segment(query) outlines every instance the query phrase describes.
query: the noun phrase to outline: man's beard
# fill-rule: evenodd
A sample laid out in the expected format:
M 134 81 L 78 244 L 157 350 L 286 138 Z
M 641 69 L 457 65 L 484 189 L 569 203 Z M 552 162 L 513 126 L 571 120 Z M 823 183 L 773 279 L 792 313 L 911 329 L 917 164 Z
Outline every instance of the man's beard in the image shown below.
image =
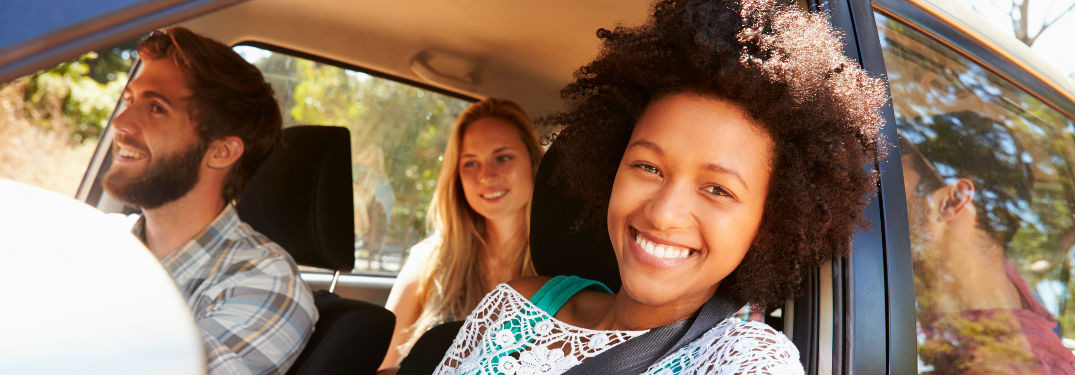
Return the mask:
M 912 252 L 912 256 L 916 258 L 921 258 L 926 256 L 935 246 L 934 239 L 929 227 L 930 215 L 929 197 L 922 195 L 915 194 L 907 200 L 908 210 L 908 220 Z
M 109 172 L 103 180 L 103 185 L 106 191 L 120 201 L 143 210 L 156 208 L 179 199 L 191 191 L 198 179 L 200 166 L 207 146 L 205 142 L 198 141 L 186 150 L 178 154 L 163 156 L 150 164 L 144 172 L 136 176 L 129 176 L 114 170 Z

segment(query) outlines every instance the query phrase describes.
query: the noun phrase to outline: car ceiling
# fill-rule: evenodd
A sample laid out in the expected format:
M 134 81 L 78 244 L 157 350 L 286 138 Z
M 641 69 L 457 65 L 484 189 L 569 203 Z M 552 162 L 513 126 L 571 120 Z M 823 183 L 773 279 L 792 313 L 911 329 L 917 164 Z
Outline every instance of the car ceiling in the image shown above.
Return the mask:
M 182 23 L 191 29 L 230 44 L 260 42 L 340 61 L 378 72 L 412 80 L 475 97 L 503 97 L 517 101 L 536 117 L 561 108 L 558 91 L 571 80 L 572 73 L 595 56 L 600 45 L 595 31 L 600 27 L 635 26 L 645 22 L 650 6 L 649 1 L 606 1 L 571 0 L 531 1 L 472 0 L 354 1 L 321 0 L 252 0 Z M 432 70 L 415 68 L 413 61 L 421 55 L 429 57 L 425 66 L 446 74 L 428 74 Z M 476 77 L 473 84 L 450 78 L 465 77 L 469 71 Z

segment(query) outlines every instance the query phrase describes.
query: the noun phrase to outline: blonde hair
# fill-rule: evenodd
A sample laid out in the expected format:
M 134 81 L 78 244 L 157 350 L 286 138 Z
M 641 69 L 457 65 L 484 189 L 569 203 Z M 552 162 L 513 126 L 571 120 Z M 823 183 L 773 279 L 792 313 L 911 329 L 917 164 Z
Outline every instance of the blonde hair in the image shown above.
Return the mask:
M 531 119 L 520 106 L 508 100 L 488 98 L 469 106 L 460 116 L 448 142 L 428 216 L 429 225 L 434 229 L 433 248 L 429 264 L 435 265 L 435 269 L 423 276 L 417 291 L 422 311 L 415 323 L 409 329 L 409 339 L 400 347 L 404 354 L 424 332 L 436 325 L 447 321 L 462 320 L 475 308 L 485 294 L 480 253 L 485 244 L 485 219 L 471 208 L 464 195 L 458 167 L 463 137 L 468 127 L 476 121 L 487 118 L 495 118 L 503 120 L 517 130 L 521 141 L 526 147 L 531 165 L 532 179 L 536 173 L 543 152 L 538 142 Z M 524 245 L 518 255 L 518 274 L 523 277 L 536 275 L 530 256 L 529 237 L 529 220 L 530 202 L 526 206 L 526 218 L 519 234 L 524 236 Z

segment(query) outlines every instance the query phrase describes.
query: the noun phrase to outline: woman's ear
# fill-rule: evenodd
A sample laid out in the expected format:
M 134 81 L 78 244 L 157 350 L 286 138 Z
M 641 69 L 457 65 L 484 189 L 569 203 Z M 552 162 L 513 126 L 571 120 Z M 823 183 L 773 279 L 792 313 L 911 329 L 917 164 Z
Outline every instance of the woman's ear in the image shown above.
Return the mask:
M 243 141 L 238 136 L 227 136 L 210 142 L 205 159 L 208 166 L 214 169 L 223 169 L 230 168 L 242 155 L 245 149 Z
M 964 178 L 960 178 L 954 183 L 946 187 L 946 195 L 944 198 L 944 204 L 942 210 L 942 216 L 946 221 L 956 216 L 964 210 L 973 200 L 975 193 L 974 183 L 969 180 Z

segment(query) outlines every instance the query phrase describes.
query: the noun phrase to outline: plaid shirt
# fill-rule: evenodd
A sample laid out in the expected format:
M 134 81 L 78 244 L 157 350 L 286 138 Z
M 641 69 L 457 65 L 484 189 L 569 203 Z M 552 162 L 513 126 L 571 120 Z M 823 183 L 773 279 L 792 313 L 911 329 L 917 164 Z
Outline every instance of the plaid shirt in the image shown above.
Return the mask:
M 311 334 L 318 316 L 310 290 L 302 280 L 291 256 L 282 248 L 241 221 L 233 207 L 229 205 L 204 230 L 173 253 L 161 261 L 187 299 L 205 343 L 209 374 L 284 374 L 298 356 Z M 133 233 L 140 238 L 144 238 L 144 216 L 134 225 Z

